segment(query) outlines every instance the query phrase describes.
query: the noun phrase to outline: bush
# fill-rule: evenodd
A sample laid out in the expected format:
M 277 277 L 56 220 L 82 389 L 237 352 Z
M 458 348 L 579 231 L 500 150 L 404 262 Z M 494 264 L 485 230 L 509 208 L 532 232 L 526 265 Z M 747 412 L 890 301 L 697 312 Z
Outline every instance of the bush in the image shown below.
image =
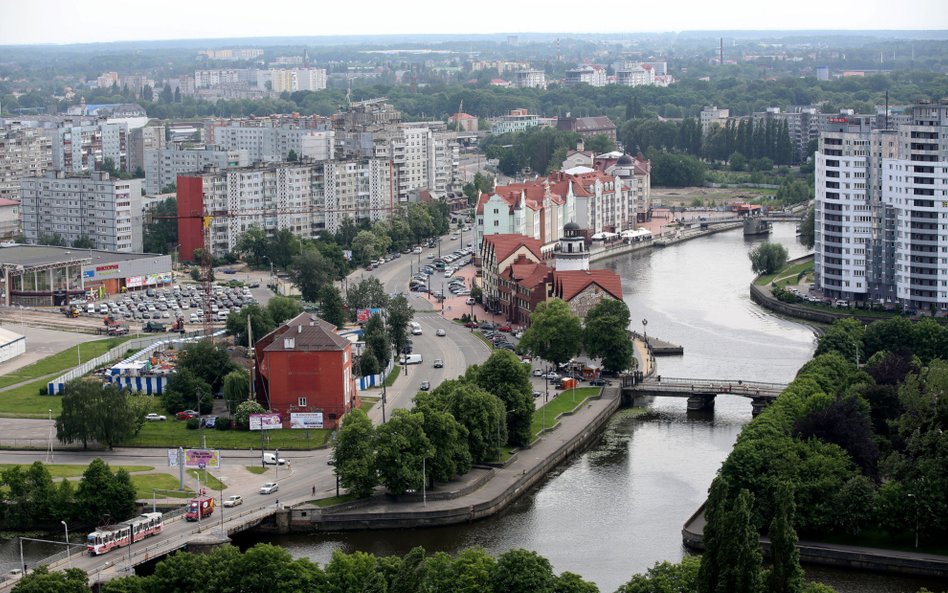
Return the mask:
M 200 419 L 196 418 L 189 418 L 186 423 L 186 428 L 189 430 L 196 430 L 200 428 Z
M 232 424 L 232 419 L 226 419 L 218 418 L 215 424 L 216 430 L 225 431 L 230 429 Z

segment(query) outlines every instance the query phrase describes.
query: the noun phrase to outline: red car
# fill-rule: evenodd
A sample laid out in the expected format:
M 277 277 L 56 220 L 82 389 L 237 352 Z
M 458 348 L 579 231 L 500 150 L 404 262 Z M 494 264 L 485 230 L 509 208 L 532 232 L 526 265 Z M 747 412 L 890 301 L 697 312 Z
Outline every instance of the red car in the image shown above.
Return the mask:
M 181 420 L 187 420 L 198 417 L 200 415 L 196 411 L 190 410 L 187 410 L 176 413 L 176 419 Z
M 464 324 L 464 326 L 468 328 L 478 328 L 479 326 L 480 325 L 476 322 L 474 321 L 470 321 Z
M 511 326 L 507 324 L 501 326 L 497 329 L 501 332 L 506 332 L 508 333 L 513 331 Z

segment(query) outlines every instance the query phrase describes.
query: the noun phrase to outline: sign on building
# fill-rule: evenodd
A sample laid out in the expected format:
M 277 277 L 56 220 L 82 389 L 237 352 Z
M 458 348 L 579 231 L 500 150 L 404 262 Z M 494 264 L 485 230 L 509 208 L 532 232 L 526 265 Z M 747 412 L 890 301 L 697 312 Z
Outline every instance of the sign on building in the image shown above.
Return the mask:
M 311 413 L 291 413 L 291 429 L 321 429 L 324 427 L 323 412 L 313 412 Z
M 282 422 L 279 414 L 251 414 L 249 417 L 249 426 L 251 431 L 260 430 L 269 430 L 282 428 Z

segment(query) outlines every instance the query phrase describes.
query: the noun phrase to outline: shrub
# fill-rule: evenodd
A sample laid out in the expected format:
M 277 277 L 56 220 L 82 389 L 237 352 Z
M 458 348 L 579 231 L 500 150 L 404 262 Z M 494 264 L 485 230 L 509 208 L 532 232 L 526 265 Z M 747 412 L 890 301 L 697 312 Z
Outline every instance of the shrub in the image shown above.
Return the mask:
M 229 430 L 231 428 L 232 420 L 230 419 L 226 419 L 218 418 L 215 424 L 215 428 L 218 430 L 223 431 Z
M 186 428 L 189 430 L 196 430 L 200 428 L 200 420 L 197 418 L 189 418 L 186 423 Z

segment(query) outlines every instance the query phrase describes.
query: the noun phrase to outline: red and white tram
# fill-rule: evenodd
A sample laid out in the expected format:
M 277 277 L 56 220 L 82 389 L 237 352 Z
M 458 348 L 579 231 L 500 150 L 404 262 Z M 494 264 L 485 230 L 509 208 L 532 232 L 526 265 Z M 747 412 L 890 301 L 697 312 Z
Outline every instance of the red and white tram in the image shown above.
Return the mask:
M 126 546 L 150 536 L 160 533 L 163 526 L 162 513 L 155 512 L 151 513 L 145 513 L 128 521 L 111 526 L 101 527 L 87 536 L 87 549 L 90 555 L 100 555 L 108 552 L 113 549 Z

